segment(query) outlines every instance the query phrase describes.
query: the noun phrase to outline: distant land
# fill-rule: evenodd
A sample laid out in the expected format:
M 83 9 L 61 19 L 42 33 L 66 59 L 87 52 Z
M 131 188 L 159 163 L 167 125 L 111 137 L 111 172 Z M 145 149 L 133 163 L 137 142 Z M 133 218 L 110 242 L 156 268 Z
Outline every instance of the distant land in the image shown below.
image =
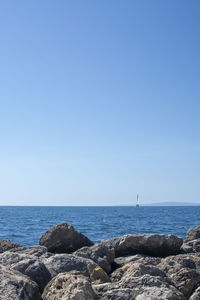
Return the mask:
M 196 203 L 182 202 L 160 202 L 156 203 L 143 203 L 139 205 L 141 206 L 200 206 L 200 203 Z M 134 206 L 136 205 L 128 204 L 124 204 L 120 205 L 117 206 Z
M 196 203 L 182 202 L 160 202 L 158 203 L 142 204 L 140 205 L 143 206 L 199 206 L 200 204 L 200 203 Z

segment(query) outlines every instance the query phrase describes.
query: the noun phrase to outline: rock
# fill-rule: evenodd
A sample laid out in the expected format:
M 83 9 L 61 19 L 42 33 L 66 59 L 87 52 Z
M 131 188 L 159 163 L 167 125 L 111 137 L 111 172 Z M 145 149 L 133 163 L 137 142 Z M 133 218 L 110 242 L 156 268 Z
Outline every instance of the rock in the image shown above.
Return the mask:
M 128 263 L 128 264 L 114 271 L 111 275 L 112 281 L 117 281 L 121 280 L 122 277 L 137 277 L 142 276 L 146 274 L 148 274 L 152 276 L 158 276 L 161 278 L 167 277 L 166 276 L 165 272 L 160 269 L 156 267 L 151 265 L 147 265 L 140 263 Z
M 181 247 L 181 253 L 200 253 L 200 239 L 194 239 L 196 240 L 187 241 L 189 242 L 184 242 L 182 246 Z
M 187 231 L 185 241 L 186 242 L 193 240 L 198 239 L 200 238 L 200 226 L 198 226 L 194 228 L 191 228 Z
M 131 235 L 126 235 L 120 238 L 104 240 L 102 244 L 108 247 L 114 248 L 116 257 L 120 256 L 138 254 L 143 254 L 163 257 L 171 255 L 176 254 L 180 251 L 180 248 L 183 242 L 182 239 L 173 235 L 155 234 L 129 234 Z
M 185 299 L 184 296 L 174 291 L 173 287 L 169 288 L 164 288 L 166 287 L 160 288 L 162 289 L 156 287 L 152 287 L 150 288 L 146 288 L 143 293 L 138 295 L 135 299 L 136 300 L 173 300 L 181 300 Z
M 197 268 L 197 265 L 199 261 L 199 259 L 194 256 L 184 255 L 176 255 L 178 256 L 173 256 L 163 259 L 160 265 L 160 268 L 164 270 L 169 278 L 174 284 L 179 291 L 184 294 L 184 296 L 188 298 L 191 294 L 196 286 L 200 283 L 200 273 Z
M 120 281 L 114 283 L 110 283 L 97 285 L 93 285 L 94 290 L 98 294 L 99 298 L 104 300 L 111 299 L 118 299 L 122 300 L 124 296 L 117 298 L 109 296 L 117 295 L 117 291 L 119 291 L 118 295 L 122 294 L 120 292 L 125 289 L 130 296 L 130 299 L 143 299 L 147 300 L 149 299 L 176 300 L 185 300 L 185 296 L 172 285 L 158 276 L 153 276 L 147 274 L 137 277 L 127 276 L 123 277 Z
M 42 292 L 47 283 L 51 280 L 51 276 L 45 265 L 35 256 L 12 252 L 7 251 L 0 255 L 0 263 L 5 266 L 9 266 L 11 270 L 16 270 L 27 276 L 38 284 L 40 291 L 41 292 Z
M 64 300 L 97 300 L 97 296 L 94 291 L 89 280 L 85 277 L 80 275 L 74 275 L 66 273 L 62 273 L 53 278 L 48 284 L 45 289 L 42 296 L 43 300 L 57 300 L 55 299 Z
M 46 254 L 48 250 L 47 249 L 46 247 L 42 246 L 38 246 L 24 247 L 20 246 L 20 247 L 10 249 L 9 251 L 11 252 L 15 252 L 29 255 L 33 255 L 39 257 Z M 51 253 L 50 255 L 52 255 Z
M 37 284 L 29 279 L 29 278 L 18 272 L 13 270 L 11 270 L 5 267 L 0 265 L 0 299 L 3 300 L 41 300 L 41 296 Z
M 3 240 L 0 240 L 0 253 L 2 253 L 6 251 L 11 249 L 20 247 L 20 245 L 15 243 L 13 243 L 9 240 L 5 239 L 1 239 Z
M 87 246 L 92 246 L 93 242 L 89 240 L 86 236 L 81 233 L 76 231 L 72 225 L 68 224 L 65 222 L 61 223 L 56 225 L 57 226 L 52 227 L 45 232 L 41 237 L 39 242 L 41 246 L 46 246 L 49 252 L 58 253 L 71 253 L 82 247 Z
M 172 256 L 162 259 L 159 265 L 159 267 L 163 270 L 168 274 L 172 274 L 180 270 L 181 269 L 187 268 L 190 269 L 196 269 L 196 264 L 194 258 L 194 256 L 190 255 L 184 255 L 184 254 L 182 255 Z
M 72 254 L 82 257 L 88 258 L 92 260 L 98 264 L 105 272 L 110 273 L 112 268 L 112 264 L 114 260 L 115 256 L 114 249 L 112 248 L 106 247 L 105 245 L 101 244 L 96 244 L 96 245 L 89 247 L 83 247 Z
M 135 294 L 134 290 L 126 288 L 118 288 L 120 289 L 115 289 L 107 291 L 100 297 L 100 300 L 113 300 L 111 299 L 120 300 L 135 300 L 136 292 Z
M 195 270 L 187 269 L 183 269 L 179 271 L 170 276 L 170 278 L 174 283 L 175 285 L 180 291 L 182 293 L 188 298 L 191 294 L 196 286 L 200 283 L 200 273 Z
M 194 292 L 189 299 L 190 300 L 200 300 L 200 287 L 198 287 Z
M 146 256 L 143 255 L 138 254 L 134 255 L 129 255 L 115 258 L 114 261 L 115 264 L 118 268 L 131 262 L 135 262 L 139 260 L 144 257 Z
M 126 264 L 136 262 L 138 262 L 149 265 L 154 265 L 154 266 L 158 265 L 161 261 L 161 258 L 157 257 L 153 257 L 144 255 L 136 254 L 138 255 L 134 255 L 119 257 L 115 258 L 114 263 L 120 267 L 121 267 Z
M 96 264 L 92 260 L 76 256 L 77 255 L 67 254 L 56 254 L 44 260 L 43 261 L 50 273 L 52 277 L 54 277 L 60 273 L 67 272 L 76 271 L 76 274 L 80 274 L 90 278 L 91 282 L 105 282 L 110 281 L 109 277 L 108 276 L 101 267 Z

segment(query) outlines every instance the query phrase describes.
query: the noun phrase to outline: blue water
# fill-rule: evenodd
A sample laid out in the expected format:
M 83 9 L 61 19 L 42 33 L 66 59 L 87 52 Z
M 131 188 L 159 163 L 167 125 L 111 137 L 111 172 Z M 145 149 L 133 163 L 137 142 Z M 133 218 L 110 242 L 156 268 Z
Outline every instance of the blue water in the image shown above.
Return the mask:
M 157 233 L 174 234 L 181 237 L 185 236 L 186 232 L 190 227 L 194 227 L 200 224 L 200 206 L 180 207 L 142 207 L 138 208 L 134 207 L 61 207 L 5 207 L 0 207 L 0 239 L 7 239 L 25 246 L 38 245 L 40 236 L 50 227 L 59 223 L 65 221 L 71 224 L 79 231 L 83 233 L 93 241 L 98 242 L 106 238 L 123 235 L 131 233 Z

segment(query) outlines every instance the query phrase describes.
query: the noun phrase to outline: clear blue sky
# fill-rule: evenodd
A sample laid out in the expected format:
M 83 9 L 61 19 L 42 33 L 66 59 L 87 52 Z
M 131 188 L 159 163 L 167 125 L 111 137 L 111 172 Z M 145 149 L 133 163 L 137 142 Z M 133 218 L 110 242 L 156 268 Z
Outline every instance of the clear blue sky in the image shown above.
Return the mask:
M 47 0 L 0 1 L 0 205 L 96 205 L 135 204 L 138 192 L 142 203 L 169 201 L 183 201 L 200 202 L 200 10 L 200 0 L 187 1 L 181 0 L 156 1 L 112 0 L 61 0 L 57 1 Z

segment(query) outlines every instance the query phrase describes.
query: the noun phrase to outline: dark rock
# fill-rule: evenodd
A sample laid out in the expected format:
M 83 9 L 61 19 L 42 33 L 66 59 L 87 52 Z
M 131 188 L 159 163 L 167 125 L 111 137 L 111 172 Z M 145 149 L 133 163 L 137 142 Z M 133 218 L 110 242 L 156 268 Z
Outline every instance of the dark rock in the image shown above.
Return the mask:
M 80 275 L 74 275 L 66 273 L 62 273 L 53 278 L 48 284 L 45 289 L 42 296 L 43 300 L 69 299 L 72 300 L 97 300 L 97 296 L 93 289 L 91 284 L 89 280 L 85 277 Z
M 76 271 L 76 274 L 80 274 L 90 278 L 91 282 L 105 282 L 110 281 L 109 277 L 108 276 L 101 267 L 96 264 L 92 260 L 76 256 L 77 255 L 67 254 L 57 254 L 48 258 L 43 260 L 43 261 L 50 273 L 52 277 L 54 277 L 60 273 Z
M 58 253 L 71 253 L 82 247 L 87 246 L 92 246 L 93 242 L 89 240 L 86 236 L 81 233 L 76 231 L 73 226 L 64 222 L 62 223 L 55 225 L 57 226 L 52 227 L 43 234 L 40 239 L 40 245 L 43 246 L 47 247 L 47 248 L 49 252 Z
M 1 239 L 3 240 L 0 240 L 0 253 L 2 253 L 6 251 L 11 249 L 20 247 L 20 245 L 15 243 L 13 243 L 9 240 L 5 239 Z
M 200 226 L 198 226 L 194 228 L 190 228 L 187 232 L 186 236 L 185 241 L 186 242 L 193 240 L 198 239 L 200 238 Z
M 180 248 L 183 242 L 182 239 L 173 235 L 153 234 L 129 234 L 131 235 L 126 235 L 120 238 L 110 239 L 102 241 L 102 244 L 106 246 L 111 248 L 113 247 L 115 251 L 115 255 L 116 257 L 120 256 L 136 254 L 144 254 L 163 257 L 171 255 L 176 254 L 180 251 Z
M 102 269 L 108 273 L 110 273 L 112 268 L 111 266 L 114 260 L 115 256 L 114 249 L 112 248 L 106 247 L 105 245 L 101 244 L 97 244 L 91 247 L 84 247 L 80 249 L 73 253 L 73 254 L 81 257 L 88 258 L 92 260 L 98 264 Z
M 9 266 L 10 269 L 19 271 L 23 274 L 28 276 L 29 278 L 37 283 L 41 292 L 42 292 L 47 283 L 51 280 L 51 276 L 45 265 L 35 256 L 20 253 L 12 252 L 7 251 L 0 255 L 0 263 L 5 266 Z
M 41 297 L 38 286 L 35 282 L 31 281 L 28 277 L 14 270 L 11 270 L 5 267 L 0 265 L 0 299 L 3 300 L 41 300 Z

